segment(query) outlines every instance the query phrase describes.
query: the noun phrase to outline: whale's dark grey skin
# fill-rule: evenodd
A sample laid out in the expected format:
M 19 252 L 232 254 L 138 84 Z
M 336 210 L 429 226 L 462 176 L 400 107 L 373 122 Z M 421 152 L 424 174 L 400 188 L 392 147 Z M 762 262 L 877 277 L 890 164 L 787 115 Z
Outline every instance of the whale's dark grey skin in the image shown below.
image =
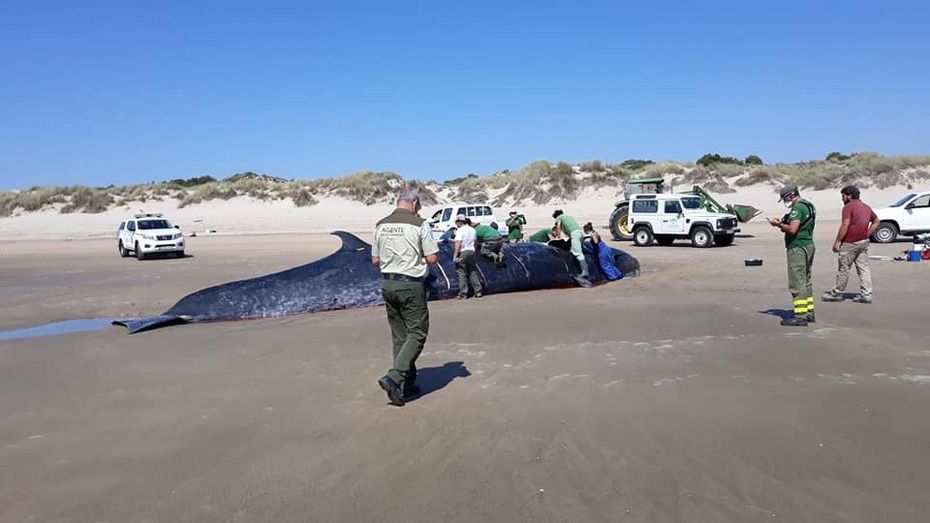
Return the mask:
M 371 263 L 371 246 L 351 233 L 338 231 L 333 233 L 342 240 L 342 246 L 337 252 L 311 263 L 273 274 L 214 286 L 187 295 L 161 315 L 146 318 L 120 320 L 113 323 L 128 327 L 130 333 L 178 323 L 275 317 L 303 313 L 374 306 L 382 303 L 380 270 Z M 504 246 L 505 265 L 498 267 L 478 255 L 478 272 L 486 294 L 531 290 L 575 285 L 574 280 L 580 271 L 577 261 L 569 252 L 557 247 L 536 243 L 518 243 Z M 459 293 L 451 242 L 441 242 L 438 263 L 430 267 L 426 282 L 429 300 L 450 299 Z M 615 264 L 627 277 L 639 275 L 638 261 L 623 251 L 613 249 Z M 586 254 L 591 281 L 595 283 L 606 281 L 594 255 Z

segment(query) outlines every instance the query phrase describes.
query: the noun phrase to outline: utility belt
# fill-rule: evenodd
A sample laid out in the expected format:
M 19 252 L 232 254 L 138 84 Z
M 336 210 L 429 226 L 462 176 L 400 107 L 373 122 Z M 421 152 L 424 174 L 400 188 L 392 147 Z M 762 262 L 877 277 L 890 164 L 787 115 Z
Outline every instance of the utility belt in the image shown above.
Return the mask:
M 401 281 L 405 282 L 422 283 L 426 280 L 424 277 L 414 277 L 402 274 L 396 273 L 382 273 L 382 279 L 385 280 Z

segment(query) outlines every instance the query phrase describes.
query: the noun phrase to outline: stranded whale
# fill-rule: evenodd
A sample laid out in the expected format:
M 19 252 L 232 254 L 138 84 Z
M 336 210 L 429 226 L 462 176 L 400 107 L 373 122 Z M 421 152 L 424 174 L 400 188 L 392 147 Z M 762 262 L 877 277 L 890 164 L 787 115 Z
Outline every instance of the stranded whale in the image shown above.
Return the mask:
M 371 263 L 371 246 L 349 232 L 338 231 L 333 233 L 342 240 L 342 248 L 325 258 L 277 273 L 223 284 L 200 290 L 184 297 L 161 315 L 138 319 L 121 319 L 112 323 L 127 327 L 130 333 L 178 323 L 275 317 L 303 313 L 374 306 L 382 303 L 380 270 Z M 477 259 L 478 272 L 486 294 L 575 286 L 574 279 L 580 271 L 577 261 L 564 249 L 540 243 L 517 243 L 504 246 L 505 265 L 499 268 L 479 255 Z M 429 300 L 452 299 L 459 293 L 451 242 L 440 242 L 439 263 L 432 266 L 426 279 Z M 627 276 L 639 275 L 638 261 L 624 251 L 612 249 L 614 264 Z M 595 283 L 607 281 L 595 254 L 587 253 L 590 278 Z

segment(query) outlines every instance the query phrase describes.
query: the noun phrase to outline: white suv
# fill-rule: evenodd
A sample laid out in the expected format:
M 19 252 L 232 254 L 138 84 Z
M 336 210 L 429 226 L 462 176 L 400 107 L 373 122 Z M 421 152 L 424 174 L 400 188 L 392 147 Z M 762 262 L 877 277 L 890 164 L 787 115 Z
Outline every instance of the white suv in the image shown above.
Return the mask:
M 439 239 L 451 229 L 455 228 L 455 218 L 460 214 L 470 218 L 473 223 L 480 223 L 489 225 L 495 228 L 505 237 L 508 233 L 508 228 L 505 222 L 496 218 L 493 211 L 492 207 L 488 205 L 464 203 L 452 203 L 436 211 L 429 220 L 431 229 L 434 239 Z
M 118 230 L 118 250 L 121 257 L 128 257 L 131 251 L 140 261 L 148 255 L 158 253 L 172 253 L 178 257 L 183 257 L 185 252 L 185 240 L 182 233 L 159 214 L 138 214 L 120 223 Z
M 732 215 L 707 211 L 700 197 L 692 195 L 666 194 L 641 194 L 634 196 L 630 203 L 628 222 L 633 235 L 634 243 L 638 246 L 651 246 L 654 241 L 663 246 L 671 245 L 676 239 L 690 239 L 693 247 L 705 248 L 715 244 L 719 246 L 727 246 L 733 243 L 737 229 L 737 218 Z
M 888 207 L 873 209 L 880 222 L 879 226 L 871 240 L 881 243 L 893 242 L 900 235 L 916 235 L 921 233 L 930 232 L 930 191 L 923 191 L 909 194 Z

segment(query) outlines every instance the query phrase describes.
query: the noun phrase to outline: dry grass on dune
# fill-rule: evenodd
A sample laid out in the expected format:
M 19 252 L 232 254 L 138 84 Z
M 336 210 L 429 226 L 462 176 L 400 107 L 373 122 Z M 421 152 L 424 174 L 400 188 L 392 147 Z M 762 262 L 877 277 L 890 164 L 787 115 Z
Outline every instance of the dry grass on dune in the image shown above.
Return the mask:
M 575 164 L 537 160 L 515 171 L 504 170 L 487 176 L 469 175 L 444 182 L 406 180 L 394 172 L 360 171 L 340 177 L 306 180 L 289 180 L 251 172 L 238 173 L 222 180 L 204 176 L 153 183 L 95 188 L 79 186 L 50 186 L 0 192 L 0 217 L 55 208 L 64 213 L 97 213 L 133 202 L 174 199 L 183 207 L 217 199 L 224 200 L 246 196 L 262 201 L 289 200 L 297 207 L 312 206 L 329 197 L 339 197 L 369 205 L 391 202 L 397 189 L 405 184 L 413 184 L 420 189 L 424 205 L 433 205 L 447 200 L 490 201 L 496 205 L 539 204 L 576 199 L 583 189 L 621 192 L 629 179 L 663 177 L 674 187 L 700 185 L 714 193 L 728 193 L 739 187 L 761 184 L 776 186 L 792 181 L 805 188 L 818 190 L 856 184 L 863 188 L 902 185 L 908 186 L 930 180 L 930 156 L 908 156 L 886 157 L 876 153 L 865 152 L 848 155 L 832 152 L 825 160 L 764 165 L 759 157 L 751 155 L 744 160 L 713 154 L 704 155 L 696 164 L 630 159 L 614 165 L 595 159 Z

